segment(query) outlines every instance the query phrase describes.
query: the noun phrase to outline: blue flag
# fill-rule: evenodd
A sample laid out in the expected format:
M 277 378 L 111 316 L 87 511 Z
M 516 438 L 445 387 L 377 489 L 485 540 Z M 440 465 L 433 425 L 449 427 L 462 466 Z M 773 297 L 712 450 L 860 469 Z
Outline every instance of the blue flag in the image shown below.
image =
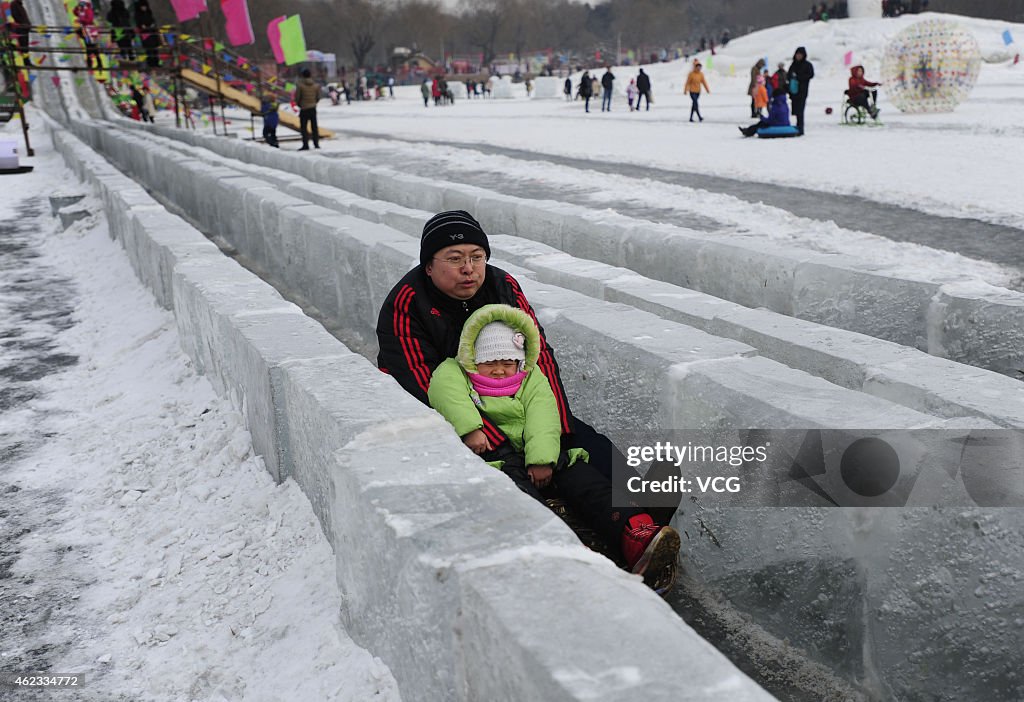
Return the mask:
M 1009 45 L 1013 43 L 1013 38 L 1010 30 L 1005 30 L 1002 35 L 1005 45 Z

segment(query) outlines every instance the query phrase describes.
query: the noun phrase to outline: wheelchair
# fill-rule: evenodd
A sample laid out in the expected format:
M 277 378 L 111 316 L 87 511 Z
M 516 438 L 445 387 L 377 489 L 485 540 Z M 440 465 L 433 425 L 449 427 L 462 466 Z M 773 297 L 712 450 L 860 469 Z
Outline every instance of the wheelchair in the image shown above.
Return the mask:
M 844 106 L 842 124 L 861 126 L 866 124 L 870 126 L 882 124 L 878 121 L 879 108 L 877 106 L 877 88 L 865 90 L 867 107 L 851 102 L 849 95 L 849 90 L 844 91 Z

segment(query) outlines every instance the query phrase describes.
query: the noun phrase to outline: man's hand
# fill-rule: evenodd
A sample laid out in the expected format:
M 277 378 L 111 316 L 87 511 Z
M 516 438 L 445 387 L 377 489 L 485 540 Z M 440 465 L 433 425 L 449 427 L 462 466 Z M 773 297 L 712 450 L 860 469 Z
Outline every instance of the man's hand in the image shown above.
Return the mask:
M 536 487 L 541 488 L 547 486 L 552 481 L 553 470 L 550 465 L 532 465 L 527 468 L 528 474 L 532 482 Z
M 492 446 L 484 433 L 480 428 L 464 436 L 462 440 L 475 454 L 480 455 L 488 451 L 492 450 Z

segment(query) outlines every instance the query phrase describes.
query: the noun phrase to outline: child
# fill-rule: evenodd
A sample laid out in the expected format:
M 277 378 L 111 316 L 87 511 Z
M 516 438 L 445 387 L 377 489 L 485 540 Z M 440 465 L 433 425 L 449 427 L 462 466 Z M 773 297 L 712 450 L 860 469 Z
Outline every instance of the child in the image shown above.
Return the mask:
M 269 94 L 264 95 L 261 101 L 260 110 L 263 121 L 263 135 L 265 142 L 272 147 L 279 148 L 276 132 L 279 122 L 278 104 L 273 95 Z
M 96 41 L 98 34 L 98 30 L 95 25 L 94 10 L 90 0 L 81 0 L 73 9 L 78 25 L 78 33 L 85 46 L 87 68 L 91 69 L 95 66 L 98 70 L 103 68 Z
M 856 65 L 851 68 L 851 77 L 849 77 L 847 94 L 851 104 L 858 106 L 868 111 L 873 119 L 877 120 L 879 109 L 869 101 L 869 95 L 876 100 L 876 91 L 869 91 L 868 88 L 879 87 L 880 83 L 869 81 L 864 78 L 864 69 L 862 65 Z
M 639 106 L 637 99 L 639 94 L 635 79 L 631 79 L 626 91 L 627 99 L 630 112 L 634 111 L 634 101 L 637 101 L 637 110 Z
M 622 557 L 631 572 L 643 575 L 645 582 L 662 595 L 673 585 L 680 540 L 678 532 L 671 527 L 659 527 L 648 514 L 637 508 L 613 508 L 612 484 L 588 464 L 589 456 L 582 448 L 561 452 L 559 412 L 549 382 L 537 365 L 541 341 L 537 326 L 527 313 L 511 306 L 492 304 L 480 308 L 467 319 L 460 338 L 458 358 L 448 358 L 434 370 L 427 393 L 431 406 L 446 418 L 470 449 L 479 455 L 490 451 L 490 443 L 484 432 L 484 417 L 508 437 L 511 449 L 492 462 L 526 493 L 543 502 L 542 489 L 552 485 L 613 550 L 620 545 Z M 613 502 L 628 504 L 625 499 Z
M 755 116 L 759 118 L 764 118 L 763 110 L 768 107 L 769 100 L 764 76 L 760 75 L 756 79 L 756 84 L 753 95 L 753 102 L 755 110 Z

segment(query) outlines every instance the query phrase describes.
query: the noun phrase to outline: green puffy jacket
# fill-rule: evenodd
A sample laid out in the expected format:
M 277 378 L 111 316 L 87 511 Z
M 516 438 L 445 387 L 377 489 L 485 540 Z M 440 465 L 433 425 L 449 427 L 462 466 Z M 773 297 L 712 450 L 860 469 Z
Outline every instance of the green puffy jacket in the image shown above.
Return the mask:
M 486 305 L 472 314 L 463 327 L 457 359 L 449 357 L 437 367 L 431 377 L 428 392 L 429 404 L 451 424 L 461 438 L 482 427 L 481 413 L 486 415 L 509 439 L 515 452 L 525 454 L 525 465 L 556 465 L 561 449 L 561 432 L 560 417 L 554 395 L 547 379 L 536 365 L 540 348 L 540 335 L 532 319 L 522 310 L 506 305 Z M 494 321 L 501 321 L 521 332 L 525 338 L 525 370 L 527 375 L 515 395 L 507 397 L 478 396 L 466 372 L 477 372 L 474 360 L 476 339 L 483 327 Z M 587 452 L 581 449 L 572 449 L 569 453 L 569 466 L 579 459 L 588 460 Z M 502 463 L 497 461 L 490 464 L 500 468 Z

